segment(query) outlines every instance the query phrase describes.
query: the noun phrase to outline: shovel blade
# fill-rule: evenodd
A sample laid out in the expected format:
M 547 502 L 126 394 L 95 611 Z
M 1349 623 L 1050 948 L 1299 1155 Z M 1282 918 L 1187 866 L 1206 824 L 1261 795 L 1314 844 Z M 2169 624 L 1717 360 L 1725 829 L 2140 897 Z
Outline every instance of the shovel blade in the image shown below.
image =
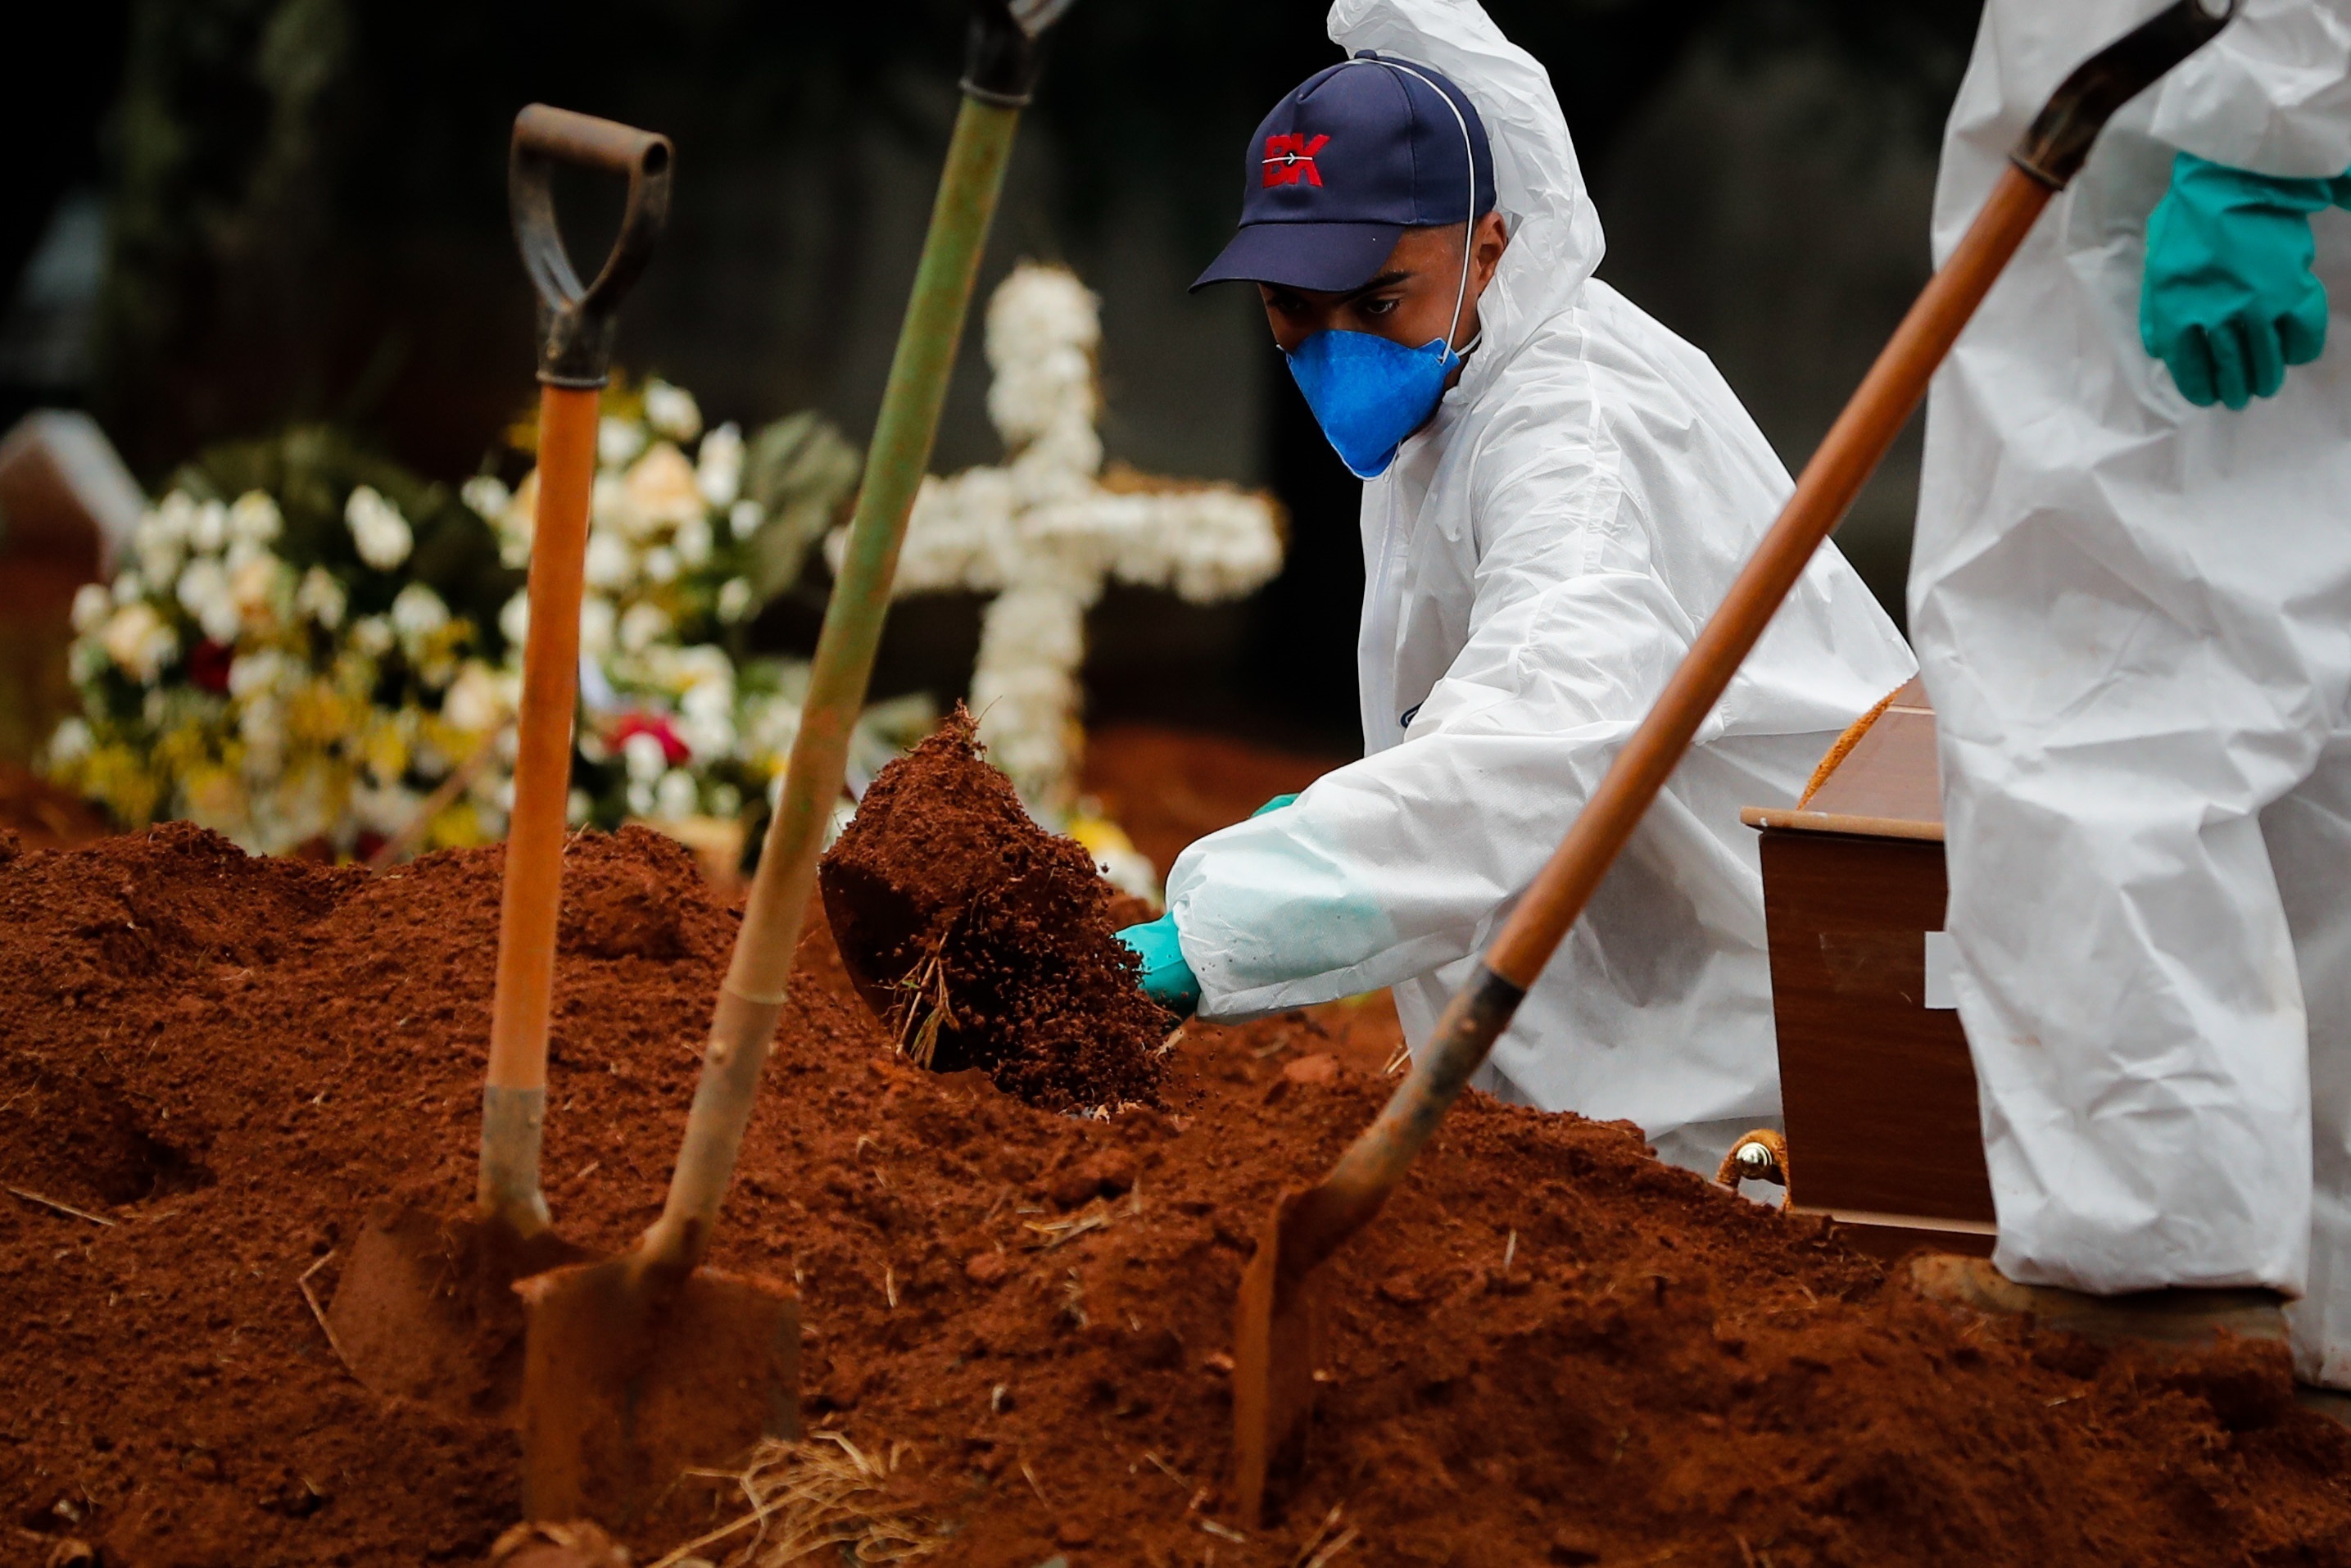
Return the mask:
M 513 1289 L 516 1281 L 544 1270 L 579 1262 L 590 1254 L 548 1231 L 525 1239 L 506 1224 L 470 1214 L 446 1215 L 414 1206 L 388 1204 L 368 1216 L 326 1313 L 335 1343 L 360 1381 L 381 1397 L 412 1399 L 478 1419 L 510 1420 L 518 1404 L 523 1374 L 524 1314 Z
M 700 1268 L 679 1281 L 650 1278 L 632 1256 L 543 1273 L 517 1284 L 528 1316 L 522 1393 L 523 1500 L 526 1518 L 542 1522 L 592 1518 L 619 1530 L 641 1524 L 685 1470 L 735 1464 L 760 1438 L 799 1437 L 799 1307 L 792 1291 L 770 1281 Z
M 1238 1299 L 1234 1344 L 1233 1392 L 1237 1500 L 1242 1520 L 1249 1529 L 1261 1525 L 1268 1481 L 1274 1476 L 1294 1469 L 1302 1458 L 1313 1403 L 1313 1375 L 1320 1354 L 1320 1306 L 1312 1266 L 1302 1262 L 1293 1221 L 1304 1194 L 1285 1193 L 1261 1228 L 1253 1256 L 1244 1270 Z

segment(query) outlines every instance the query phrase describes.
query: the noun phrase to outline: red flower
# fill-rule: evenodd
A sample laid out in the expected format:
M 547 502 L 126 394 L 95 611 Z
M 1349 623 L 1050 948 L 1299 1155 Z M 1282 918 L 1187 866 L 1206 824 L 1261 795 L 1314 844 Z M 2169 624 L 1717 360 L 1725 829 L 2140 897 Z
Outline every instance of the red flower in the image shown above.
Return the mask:
M 649 734 L 661 742 L 667 763 L 674 767 L 687 761 L 691 752 L 667 716 L 639 709 L 624 714 L 612 722 L 607 733 L 607 744 L 617 753 L 632 736 Z
M 225 644 L 207 639 L 195 643 L 188 654 L 187 667 L 191 683 L 199 689 L 216 694 L 225 694 L 228 690 L 230 668 L 234 658 L 233 649 Z

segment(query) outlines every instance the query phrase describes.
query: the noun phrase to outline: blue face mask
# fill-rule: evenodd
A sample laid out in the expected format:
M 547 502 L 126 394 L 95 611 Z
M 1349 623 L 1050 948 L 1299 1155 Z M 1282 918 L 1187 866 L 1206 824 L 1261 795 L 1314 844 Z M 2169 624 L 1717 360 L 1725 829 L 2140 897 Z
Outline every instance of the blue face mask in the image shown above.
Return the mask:
M 1446 380 L 1463 361 L 1439 338 L 1416 349 L 1368 333 L 1332 329 L 1314 333 L 1286 356 L 1290 372 L 1329 441 L 1350 471 L 1363 480 L 1376 478 L 1390 465 L 1402 441 L 1428 419 L 1444 393 Z

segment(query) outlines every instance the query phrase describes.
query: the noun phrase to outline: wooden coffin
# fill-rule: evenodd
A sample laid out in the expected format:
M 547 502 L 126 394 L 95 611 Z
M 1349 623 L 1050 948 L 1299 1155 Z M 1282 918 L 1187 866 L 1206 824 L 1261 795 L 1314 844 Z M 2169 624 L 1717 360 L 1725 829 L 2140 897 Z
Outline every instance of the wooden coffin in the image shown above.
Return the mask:
M 1922 687 L 1914 680 L 1874 718 L 1845 735 L 1797 808 L 1750 808 L 1742 819 L 1759 831 L 1793 1211 L 1827 1215 L 1853 1244 L 1890 1257 L 1920 1246 L 1988 1254 L 1995 1220 L 1982 1150 L 1975 1077 L 1949 988 L 1941 928 L 1947 895 L 1934 719 Z

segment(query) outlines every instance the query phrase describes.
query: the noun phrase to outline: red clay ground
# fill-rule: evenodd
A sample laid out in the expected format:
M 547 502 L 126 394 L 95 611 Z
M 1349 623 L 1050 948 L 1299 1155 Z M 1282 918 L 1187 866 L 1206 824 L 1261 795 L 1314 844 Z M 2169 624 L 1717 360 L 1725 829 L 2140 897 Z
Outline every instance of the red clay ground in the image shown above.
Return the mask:
M 1817 1232 L 1649 1161 L 1629 1131 L 1468 1100 L 1384 1217 L 1332 1266 L 1339 1309 L 1312 1466 L 1273 1529 L 1238 1532 L 1226 1500 L 1228 1312 L 1249 1233 L 1280 1186 L 1314 1172 L 1372 1113 L 1392 1021 L 1367 1006 L 1186 1032 L 1157 1111 L 1075 1121 L 896 1062 L 816 930 L 712 1261 L 801 1281 L 809 1424 L 899 1459 L 894 1490 L 956 1530 L 933 1562 L 1000 1568 L 1092 1564 L 1681 1563 L 2351 1563 L 2351 1435 L 2294 1407 L 2282 1359 L 2249 1351 L 2186 1375 L 2050 1338 L 1952 1322 Z M 457 1204 L 469 1190 L 499 865 L 496 849 L 434 856 L 389 877 L 246 858 L 209 834 L 175 828 L 0 863 L 0 1183 L 46 1198 L 0 1197 L 0 1269 L 11 1312 L 0 1361 L 0 1493 L 8 1562 L 45 1563 L 68 1536 L 96 1543 L 110 1565 L 475 1561 L 516 1511 L 513 1435 L 371 1398 L 337 1364 L 301 1291 L 331 1292 L 344 1239 L 371 1200 L 414 1175 Z M 710 900 L 684 852 L 646 832 L 575 839 L 569 862 L 546 1170 L 559 1222 L 590 1245 L 622 1246 L 655 1213 L 734 916 Z

